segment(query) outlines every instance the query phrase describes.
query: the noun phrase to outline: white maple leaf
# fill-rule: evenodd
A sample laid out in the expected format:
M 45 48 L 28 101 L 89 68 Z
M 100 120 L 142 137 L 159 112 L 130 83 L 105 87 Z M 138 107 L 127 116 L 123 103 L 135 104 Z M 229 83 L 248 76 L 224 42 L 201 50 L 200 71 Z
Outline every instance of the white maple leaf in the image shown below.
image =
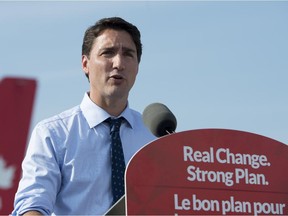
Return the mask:
M 16 168 L 17 167 L 10 165 L 12 166 L 6 167 L 6 163 L 4 159 L 0 156 L 0 189 L 8 189 L 12 187 L 13 185 L 13 180 Z

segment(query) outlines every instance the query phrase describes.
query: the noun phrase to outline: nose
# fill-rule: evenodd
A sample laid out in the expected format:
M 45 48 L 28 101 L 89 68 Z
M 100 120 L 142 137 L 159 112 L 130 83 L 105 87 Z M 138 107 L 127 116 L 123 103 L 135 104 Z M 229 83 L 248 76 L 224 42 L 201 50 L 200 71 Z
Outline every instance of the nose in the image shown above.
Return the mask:
M 124 61 L 125 61 L 123 56 L 119 53 L 118 54 L 114 56 L 113 61 L 113 68 L 118 70 L 120 71 L 125 69 L 125 65 Z

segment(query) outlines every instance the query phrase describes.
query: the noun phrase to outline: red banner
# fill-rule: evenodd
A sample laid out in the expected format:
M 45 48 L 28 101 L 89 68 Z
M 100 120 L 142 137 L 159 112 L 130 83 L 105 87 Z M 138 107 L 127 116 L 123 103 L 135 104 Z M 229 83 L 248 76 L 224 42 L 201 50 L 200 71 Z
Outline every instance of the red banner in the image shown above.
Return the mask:
M 259 215 L 268 214 L 288 214 L 288 156 L 288 146 L 272 139 L 262 136 L 246 132 L 221 129 L 203 129 L 177 133 L 163 137 L 147 145 L 134 156 L 127 167 L 126 178 L 126 209 L 128 215 L 171 215 L 212 214 L 223 215 L 228 214 L 232 215 L 239 214 Z
M 0 215 L 8 214 L 12 212 L 14 198 L 21 175 L 21 163 L 24 157 L 27 141 L 27 135 L 28 135 L 36 87 L 36 81 L 32 79 L 16 78 L 5 78 L 0 81 L 0 134 Z

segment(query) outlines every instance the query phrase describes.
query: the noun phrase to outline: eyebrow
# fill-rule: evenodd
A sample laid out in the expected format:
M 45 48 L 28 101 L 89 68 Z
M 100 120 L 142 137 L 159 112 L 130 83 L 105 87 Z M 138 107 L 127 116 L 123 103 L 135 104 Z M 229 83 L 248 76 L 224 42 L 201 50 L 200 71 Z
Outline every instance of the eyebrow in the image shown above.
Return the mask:
M 119 47 L 117 46 L 113 46 L 109 47 L 104 47 L 99 50 L 108 50 L 109 52 L 109 50 L 113 51 L 119 49 Z M 122 48 L 124 52 L 128 52 L 127 51 L 129 52 L 136 53 L 136 50 L 135 49 L 123 46 Z

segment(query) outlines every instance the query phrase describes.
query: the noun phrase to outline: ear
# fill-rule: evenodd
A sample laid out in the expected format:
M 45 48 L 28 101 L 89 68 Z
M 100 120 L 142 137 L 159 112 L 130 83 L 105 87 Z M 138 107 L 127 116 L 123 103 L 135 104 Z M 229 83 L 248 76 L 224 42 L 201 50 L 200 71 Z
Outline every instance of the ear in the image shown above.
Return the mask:
M 136 75 L 138 75 L 139 69 L 139 65 L 138 63 L 137 68 Z
M 82 69 L 86 75 L 87 76 L 89 77 L 89 59 L 86 55 L 82 55 Z

